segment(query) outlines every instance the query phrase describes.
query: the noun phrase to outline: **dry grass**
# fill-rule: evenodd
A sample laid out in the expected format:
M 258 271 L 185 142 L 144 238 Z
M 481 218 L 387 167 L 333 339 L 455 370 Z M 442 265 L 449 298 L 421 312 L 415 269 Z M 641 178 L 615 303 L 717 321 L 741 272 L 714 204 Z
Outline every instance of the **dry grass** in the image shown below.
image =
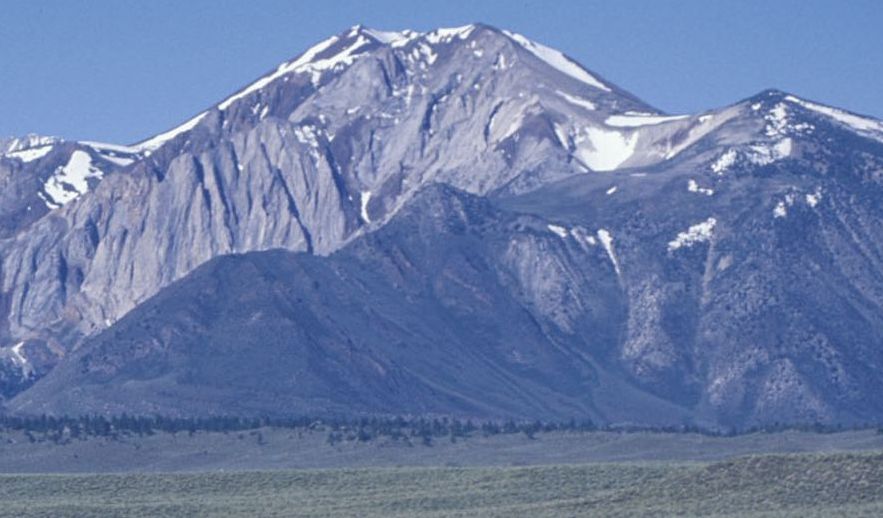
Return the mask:
M 183 474 L 74 475 L 9 475 L 0 477 L 0 516 L 391 516 L 572 516 L 576 515 L 609 516 L 669 515 L 688 516 L 877 516 L 883 514 L 883 453 L 861 454 L 813 454 L 756 456 L 705 464 L 624 463 L 498 468 L 428 468 L 277 471 Z

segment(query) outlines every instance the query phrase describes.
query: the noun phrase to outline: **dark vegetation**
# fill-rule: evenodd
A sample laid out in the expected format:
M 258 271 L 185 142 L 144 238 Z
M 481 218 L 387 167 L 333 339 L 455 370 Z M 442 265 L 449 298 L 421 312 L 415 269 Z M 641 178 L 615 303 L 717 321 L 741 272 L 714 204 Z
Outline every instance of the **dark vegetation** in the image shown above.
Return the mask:
M 309 417 L 273 418 L 268 417 L 258 418 L 224 416 L 189 418 L 161 416 L 135 416 L 124 414 L 117 416 L 88 415 L 75 417 L 65 416 L 20 416 L 0 415 L 0 432 L 12 431 L 25 433 L 31 442 L 45 442 L 64 443 L 73 440 L 99 437 L 112 438 L 152 435 L 158 433 L 184 433 L 192 435 L 198 432 L 236 432 L 269 428 L 318 431 L 327 432 L 327 443 L 332 444 L 347 441 L 366 442 L 381 438 L 406 441 L 432 445 L 433 441 L 466 439 L 478 436 L 487 437 L 504 434 L 522 434 L 530 439 L 539 433 L 564 432 L 647 432 L 664 434 L 681 433 L 698 434 L 713 437 L 729 437 L 746 434 L 780 432 L 789 430 L 819 433 L 835 433 L 848 430 L 841 425 L 831 426 L 818 423 L 801 426 L 779 424 L 741 429 L 717 430 L 688 425 L 663 427 L 623 426 L 598 426 L 590 420 L 572 420 L 560 422 L 526 421 L 484 421 L 464 420 L 448 417 L 407 417 L 315 418 Z M 851 430 L 876 429 L 883 434 L 883 428 L 865 425 L 847 428 Z

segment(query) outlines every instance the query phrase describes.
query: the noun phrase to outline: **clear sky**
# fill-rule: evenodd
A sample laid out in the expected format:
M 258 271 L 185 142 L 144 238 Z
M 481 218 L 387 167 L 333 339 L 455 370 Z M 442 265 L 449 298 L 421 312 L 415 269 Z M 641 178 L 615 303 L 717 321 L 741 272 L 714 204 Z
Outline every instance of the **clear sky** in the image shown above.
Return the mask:
M 694 111 L 728 104 L 772 87 L 883 119 L 883 1 L 877 0 L 717 0 L 573 1 L 527 0 L 363 1 L 351 0 L 153 0 L 144 2 L 111 0 L 0 0 L 0 135 L 40 134 L 129 144 L 170 128 L 218 101 L 321 40 L 358 23 L 381 29 L 427 29 L 481 22 L 516 31 L 561 50 L 601 76 L 663 110 L 673 113 Z

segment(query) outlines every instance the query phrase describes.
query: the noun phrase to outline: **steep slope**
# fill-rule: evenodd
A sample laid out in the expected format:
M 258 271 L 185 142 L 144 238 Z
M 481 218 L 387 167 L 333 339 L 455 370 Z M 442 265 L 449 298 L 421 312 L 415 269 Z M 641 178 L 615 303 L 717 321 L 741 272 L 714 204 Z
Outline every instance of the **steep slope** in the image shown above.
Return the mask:
M 181 414 L 254 414 L 451 413 L 475 417 L 563 418 L 586 417 L 622 421 L 640 413 L 645 422 L 673 423 L 685 418 L 686 412 L 622 381 L 622 376 L 607 371 L 605 361 L 625 319 L 625 309 L 612 268 L 601 250 L 560 240 L 541 219 L 498 211 L 487 201 L 437 184 L 422 191 L 390 224 L 326 258 L 276 251 L 215 259 L 163 291 L 86 344 L 38 384 L 11 402 L 11 409 L 24 412 L 121 412 Z M 560 313 L 546 314 L 545 305 L 562 302 Z
M 22 138 L 0 139 L 0 241 L 27 234 L 28 230 L 55 210 L 74 201 L 96 187 L 106 176 L 120 173 L 143 156 L 137 149 L 94 142 L 72 142 L 53 137 L 29 135 Z M 18 392 L 50 369 L 63 349 L 59 347 L 51 347 L 44 341 L 15 340 L 11 338 L 3 341 L 4 347 L 0 348 L 0 397 Z M 8 315 L 11 302 L 8 297 L 0 296 L 0 315 Z M 61 263 L 56 263 L 57 269 L 52 273 L 64 283 L 68 273 Z M 45 258 L 34 256 L 30 270 L 36 270 Z M 25 289 L 29 291 L 31 283 L 40 283 L 40 278 L 23 279 Z
M 883 142 L 794 97 L 771 90 L 725 110 L 737 112 L 676 159 L 648 168 L 576 176 L 521 194 L 479 198 L 438 185 L 427 188 L 385 225 L 326 258 L 277 252 L 217 259 L 156 296 L 88 343 L 41 382 L 11 401 L 11 408 L 21 412 L 108 411 L 195 413 L 455 413 L 470 416 L 509 416 L 565 419 L 585 415 L 602 422 L 744 426 L 776 422 L 874 422 L 883 418 L 883 405 L 873 396 L 883 389 L 877 373 L 883 359 L 883 236 L 879 227 Z M 755 139 L 745 141 L 746 125 Z
M 326 258 L 275 252 L 216 260 L 164 291 L 87 344 L 76 355 L 10 405 L 22 412 L 123 411 L 182 413 L 454 413 L 470 416 L 568 419 L 588 416 L 600 422 L 747 426 L 775 422 L 865 422 L 883 419 L 883 406 L 873 396 L 883 389 L 876 372 L 883 359 L 883 286 L 880 221 L 880 143 L 782 93 L 770 91 L 735 106 L 743 114 L 729 119 L 688 155 L 654 168 L 572 177 L 522 195 L 479 198 L 437 185 L 425 189 L 385 226 Z M 741 133 L 745 124 L 762 125 L 758 140 L 725 148 L 719 141 Z M 870 167 L 829 167 L 861 161 Z
M 2 291 L 0 343 L 62 354 L 84 338 L 106 327 L 153 294 L 214 256 L 275 248 L 329 254 L 366 229 L 379 226 L 425 184 L 440 181 L 479 195 L 495 191 L 523 192 L 553 180 L 585 172 L 596 160 L 610 168 L 605 149 L 585 132 L 566 137 L 557 128 L 599 125 L 609 114 L 653 110 L 630 95 L 600 80 L 554 51 L 483 25 L 425 33 L 381 33 L 358 27 L 311 48 L 300 57 L 177 128 L 129 148 L 146 157 L 129 167 L 128 174 L 106 178 L 94 191 L 54 211 L 0 243 Z
M 883 240 L 879 202 L 883 197 L 883 123 L 773 90 L 720 109 L 679 117 L 660 113 L 554 51 L 512 33 L 479 25 L 424 33 L 383 33 L 358 26 L 326 41 L 179 127 L 129 148 L 140 160 L 65 206 L 36 219 L 1 242 L 0 344 L 2 394 L 15 395 L 63 358 L 57 370 L 12 401 L 18 411 L 113 410 L 204 412 L 397 411 L 563 417 L 581 413 L 601 420 L 743 425 L 779 421 L 863 422 L 883 419 L 877 395 L 883 325 Z M 211 261 L 219 256 L 274 249 L 315 255 L 262 254 Z M 520 344 L 511 358 L 498 345 L 506 341 Z M 359 306 L 367 293 L 378 299 L 374 306 Z M 536 327 L 516 328 L 527 314 Z M 396 349 L 393 344 L 414 342 L 414 350 Z M 284 376 L 298 371 L 302 385 Z
M 697 418 L 731 424 L 785 422 L 880 422 L 883 409 L 876 396 L 882 389 L 878 370 L 883 363 L 883 217 L 879 202 L 883 197 L 883 147 L 877 122 L 819 106 L 773 90 L 742 103 L 750 113 L 764 114 L 770 142 L 723 146 L 708 142 L 696 144 L 694 156 L 645 173 L 632 171 L 604 176 L 585 176 L 561 182 L 516 199 L 503 200 L 510 210 L 529 211 L 549 218 L 565 229 L 571 225 L 605 229 L 629 314 L 624 336 L 617 345 L 619 360 L 634 381 L 654 393 L 679 401 L 692 400 Z M 719 136 L 736 131 L 741 117 L 720 128 Z M 857 120 L 874 132 L 856 131 Z

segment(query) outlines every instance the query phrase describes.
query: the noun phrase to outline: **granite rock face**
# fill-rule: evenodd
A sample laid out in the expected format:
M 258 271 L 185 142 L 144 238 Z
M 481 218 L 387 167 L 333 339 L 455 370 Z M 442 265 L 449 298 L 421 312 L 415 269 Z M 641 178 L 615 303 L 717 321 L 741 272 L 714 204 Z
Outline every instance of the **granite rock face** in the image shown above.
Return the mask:
M 5 215 L 0 244 L 0 381 L 13 409 L 36 412 L 98 411 L 104 408 L 184 413 L 228 407 L 251 413 L 314 411 L 326 403 L 337 412 L 431 412 L 554 418 L 589 416 L 602 421 L 726 425 L 775 422 L 852 422 L 877 420 L 883 325 L 883 245 L 880 202 L 883 198 L 883 123 L 774 91 L 696 115 L 666 116 L 559 54 L 519 35 L 478 25 L 424 33 L 388 33 L 357 27 L 325 41 L 178 128 L 130 147 L 55 142 L 42 156 L 41 142 L 8 143 L 0 162 L 0 209 Z M 45 196 L 51 177 L 70 178 L 64 164 L 87 162 L 93 167 L 76 168 L 88 187 L 64 202 Z M 272 390 L 289 398 L 275 411 L 267 394 L 233 404 L 258 379 L 279 379 Z M 308 383 L 301 384 L 242 360 L 267 363 L 282 358 Z M 254 330 L 254 337 L 230 339 L 230 321 Z M 290 332 L 296 341 L 270 340 L 263 328 Z M 470 350 L 475 368 L 447 370 Z M 367 296 L 383 301 L 383 311 L 360 307 Z M 133 377 L 144 383 L 130 394 L 117 389 Z M 474 317 L 474 329 L 451 324 Z M 345 319 L 335 308 L 354 305 Z M 387 325 L 373 330 L 375 316 Z
M 511 36 L 483 25 L 427 33 L 381 33 L 358 27 L 320 43 L 295 60 L 172 131 L 123 150 L 141 158 L 119 175 L 109 174 L 91 193 L 57 209 L 0 243 L 4 319 L 0 334 L 5 343 L 31 341 L 60 352 L 75 348 L 80 339 L 106 327 L 165 286 L 211 258 L 225 254 L 279 248 L 327 255 L 356 235 L 384 222 L 415 192 L 427 183 L 442 182 L 479 194 L 526 191 L 550 180 L 586 171 L 556 134 L 555 124 L 578 125 L 610 113 L 650 109 L 630 95 L 605 84 L 592 85 L 556 69 Z M 594 77 L 570 63 L 579 74 Z
M 669 422 L 671 416 L 686 416 L 684 410 L 634 388 L 592 358 L 612 342 L 606 323 L 623 320 L 625 306 L 604 254 L 568 245 L 548 231 L 542 219 L 498 210 L 488 201 L 436 183 L 420 192 L 387 226 L 356 240 L 328 257 L 273 251 L 221 257 L 211 261 L 141 305 L 111 327 L 90 340 L 32 388 L 11 401 L 11 407 L 19 412 L 58 413 L 67 408 L 98 411 L 200 415 L 230 412 L 255 415 L 409 413 L 558 418 L 563 415 L 626 418 L 617 408 L 626 400 L 656 422 Z M 549 307 L 534 307 L 538 295 L 565 294 L 561 286 L 578 280 L 581 295 L 593 294 L 584 306 L 571 308 L 569 315 L 548 315 Z M 558 327 L 563 318 L 573 318 L 575 326 L 565 333 Z M 604 396 L 591 397 L 602 383 Z M 543 265 L 531 265 L 536 257 L 545 257 Z

